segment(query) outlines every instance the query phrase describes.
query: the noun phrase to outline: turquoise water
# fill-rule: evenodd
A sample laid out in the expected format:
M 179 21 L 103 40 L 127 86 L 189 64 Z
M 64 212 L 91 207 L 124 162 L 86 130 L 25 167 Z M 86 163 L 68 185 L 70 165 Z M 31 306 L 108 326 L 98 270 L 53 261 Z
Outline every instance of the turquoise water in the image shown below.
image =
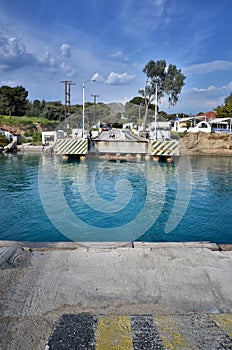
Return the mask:
M 34 154 L 19 153 L 0 156 L 0 240 L 44 241 L 89 241 L 104 240 L 115 241 L 119 240 L 164 241 L 210 241 L 220 243 L 232 243 L 232 157 L 190 157 L 190 159 L 176 160 L 173 164 L 162 162 L 156 163 L 152 161 L 130 162 L 86 160 L 82 162 L 76 161 L 63 162 L 57 157 Z

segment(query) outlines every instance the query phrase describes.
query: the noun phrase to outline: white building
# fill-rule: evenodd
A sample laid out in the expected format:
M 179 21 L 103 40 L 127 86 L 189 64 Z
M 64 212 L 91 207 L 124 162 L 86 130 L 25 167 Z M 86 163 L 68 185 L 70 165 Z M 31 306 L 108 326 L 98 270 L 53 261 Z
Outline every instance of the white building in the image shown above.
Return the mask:
M 42 144 L 44 145 L 48 145 L 46 146 L 54 144 L 57 140 L 57 132 L 55 131 L 43 131 L 42 134 Z
M 210 124 L 205 120 L 198 122 L 200 121 L 196 122 L 202 117 L 196 116 L 198 117 L 194 117 L 180 118 L 182 119 L 177 118 L 174 123 L 174 126 L 172 127 L 172 131 L 179 132 L 183 132 L 188 131 L 186 132 L 191 132 L 195 133 L 200 132 L 210 133 L 212 130 L 212 128 Z M 204 119 L 206 119 L 205 116 Z
M 4 128 L 0 128 L 0 134 L 4 136 L 10 141 L 12 140 L 14 135 L 9 131 Z
M 171 123 L 167 121 L 157 121 L 156 123 L 154 122 L 150 123 L 149 126 L 149 133 L 150 139 L 159 140 L 169 140 L 171 137 Z

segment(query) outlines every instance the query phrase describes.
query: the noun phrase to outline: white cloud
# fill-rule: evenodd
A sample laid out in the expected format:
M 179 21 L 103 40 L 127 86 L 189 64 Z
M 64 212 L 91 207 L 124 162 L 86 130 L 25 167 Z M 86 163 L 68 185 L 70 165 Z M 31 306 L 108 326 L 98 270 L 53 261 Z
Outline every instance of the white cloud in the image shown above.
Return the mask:
M 14 86 L 18 85 L 18 82 L 14 80 L 2 80 L 1 83 L 2 85 L 14 87 Z
M 102 82 L 106 79 L 99 73 L 97 72 L 92 76 L 91 80 L 95 80 L 99 82 Z
M 121 74 L 113 72 L 111 72 L 108 76 L 105 82 L 106 84 L 113 85 L 122 85 L 127 84 L 133 80 L 134 80 L 135 76 L 135 75 L 130 74 L 126 72 Z
M 27 65 L 32 65 L 35 61 L 35 57 L 31 54 L 27 52 L 25 47 L 23 43 L 21 42 L 19 38 L 13 37 L 8 38 L 2 36 L 0 39 L 0 65 L 3 69 L 7 70 L 16 69 L 23 67 Z
M 35 68 L 37 67 L 41 68 L 41 66 L 49 68 L 55 66 L 56 62 L 55 58 L 51 56 L 50 52 L 47 51 L 43 53 L 38 54 L 32 53 L 27 51 L 26 47 L 20 38 L 14 37 L 5 37 L 1 36 L 0 39 L 0 66 L 2 70 L 8 71 L 14 71 L 20 68 L 27 68 L 31 67 Z
M 232 88 L 232 81 L 226 85 L 222 86 L 221 89 L 223 92 L 225 90 L 231 92 Z
M 186 89 L 180 97 L 180 99 L 174 109 L 175 112 L 179 111 L 196 114 L 201 111 L 201 112 L 205 112 L 210 110 L 214 110 L 218 105 L 223 105 L 225 97 L 229 96 L 232 88 L 232 80 L 229 84 L 217 87 L 210 84 L 208 87 L 202 87 L 198 88 L 194 87 L 190 89 Z M 168 107 L 162 102 L 161 109 Z
M 121 61 L 125 61 L 125 62 L 129 60 L 128 56 L 124 55 L 125 54 L 121 51 L 117 51 L 113 53 L 109 56 L 112 58 L 117 58 L 121 60 Z
M 47 66 L 45 65 L 50 66 L 56 65 L 55 64 L 55 60 L 47 50 L 46 52 L 37 58 L 38 63 Z
M 122 51 L 118 51 L 116 52 L 111 54 L 110 57 L 114 57 L 112 58 L 116 57 L 120 57 L 124 54 L 123 53 Z
M 231 70 L 232 68 L 232 63 L 231 61 L 217 60 L 215 61 L 209 62 L 191 65 L 191 66 L 184 68 L 185 72 L 198 73 L 207 73 L 216 71 L 227 70 Z
M 69 59 L 71 56 L 71 49 L 70 45 L 69 45 L 65 43 L 63 44 L 62 44 L 60 48 L 62 56 L 67 59 Z
M 192 90 L 198 93 L 206 94 L 208 93 L 212 95 L 214 94 L 221 95 L 231 91 L 232 87 L 232 80 L 231 82 L 226 85 L 225 85 L 218 87 L 211 85 L 205 88 L 201 88 L 193 87 Z
M 214 86 L 212 85 L 206 88 L 197 88 L 193 87 L 193 90 L 197 92 L 207 92 L 216 90 L 218 89 Z
M 161 17 L 163 15 L 165 6 L 166 4 L 166 0 L 153 0 L 158 16 Z
M 62 64 L 60 65 L 62 69 L 68 77 L 74 76 L 76 72 L 75 69 L 76 68 L 74 68 L 65 62 L 62 62 L 64 63 L 60 63 Z

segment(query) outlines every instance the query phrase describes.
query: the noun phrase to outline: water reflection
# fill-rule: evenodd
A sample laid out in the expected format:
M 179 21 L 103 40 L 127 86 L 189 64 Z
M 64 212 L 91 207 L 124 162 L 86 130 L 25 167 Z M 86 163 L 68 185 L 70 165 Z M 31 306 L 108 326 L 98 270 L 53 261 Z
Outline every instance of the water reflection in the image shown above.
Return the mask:
M 150 184 L 151 202 L 156 217 L 152 226 L 137 239 L 147 241 L 209 241 L 225 243 L 232 243 L 232 224 L 231 220 L 232 200 L 232 157 L 191 157 L 191 163 L 192 173 L 185 176 L 183 181 L 191 181 L 192 191 L 190 201 L 185 215 L 176 227 L 167 234 L 165 228 L 175 204 L 178 189 L 184 202 L 185 188 L 184 182 L 180 183 L 178 177 L 178 161 L 174 164 L 169 163 L 101 161 L 83 161 L 81 168 L 78 161 L 63 163 L 61 159 L 51 156 L 47 156 L 43 160 L 45 168 L 48 161 L 61 166 L 61 179 L 64 196 L 74 215 L 79 215 L 83 221 L 98 227 L 119 228 L 134 219 L 143 209 L 147 192 L 147 181 L 143 171 L 155 173 L 155 182 Z M 38 179 L 38 171 L 41 154 L 8 154 L 10 155 L 0 155 L 0 200 L 1 212 L 0 239 L 7 239 L 37 241 L 61 241 L 70 239 L 62 235 L 52 224 L 46 215 L 39 196 Z M 54 204 L 54 208 L 60 216 L 60 221 L 65 220 L 58 202 Z M 98 199 L 93 207 L 91 201 L 94 196 Z M 49 186 L 53 186 L 52 179 Z M 144 221 L 148 220 L 144 215 Z

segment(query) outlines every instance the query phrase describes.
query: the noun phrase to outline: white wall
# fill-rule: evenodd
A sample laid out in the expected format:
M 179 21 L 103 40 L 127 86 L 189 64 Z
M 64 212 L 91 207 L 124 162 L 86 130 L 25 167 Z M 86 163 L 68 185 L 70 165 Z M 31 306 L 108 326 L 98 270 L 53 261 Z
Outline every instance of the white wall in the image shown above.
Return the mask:
M 57 132 L 55 131 L 44 131 L 46 132 L 42 132 L 42 144 L 52 144 L 56 142 L 57 138 Z

